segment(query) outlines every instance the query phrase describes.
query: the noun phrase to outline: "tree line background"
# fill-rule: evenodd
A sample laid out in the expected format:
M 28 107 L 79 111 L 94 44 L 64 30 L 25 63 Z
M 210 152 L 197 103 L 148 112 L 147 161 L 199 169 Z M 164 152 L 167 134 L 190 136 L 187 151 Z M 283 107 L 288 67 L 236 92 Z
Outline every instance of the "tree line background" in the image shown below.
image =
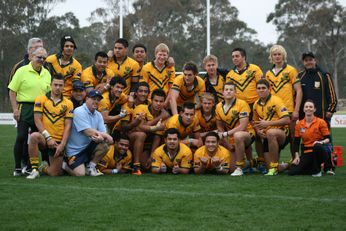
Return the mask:
M 92 64 L 95 52 L 102 50 L 107 51 L 112 48 L 119 34 L 119 0 L 104 0 L 107 4 L 107 8 L 96 9 L 90 16 L 90 26 L 80 27 L 79 22 L 75 15 L 71 12 L 58 16 L 48 16 L 53 7 L 65 0 L 0 0 L 0 79 L 0 112 L 10 112 L 7 88 L 7 79 L 13 65 L 21 59 L 25 53 L 28 39 L 32 37 L 41 37 L 44 41 L 44 46 L 50 54 L 60 51 L 60 38 L 64 35 L 72 35 L 78 47 L 75 56 L 81 63 L 84 68 Z M 310 50 L 316 54 L 318 63 L 332 74 L 338 98 L 346 98 L 346 9 L 336 0 L 278 0 L 274 10 L 267 18 L 267 22 L 275 25 L 279 35 L 277 43 L 283 45 L 288 53 L 288 62 L 300 70 L 302 68 L 301 53 Z M 148 48 L 148 61 L 153 59 L 153 51 L 156 45 L 163 41 L 169 46 L 171 51 L 170 55 L 174 57 L 177 71 L 180 71 L 185 62 L 191 60 L 197 63 L 202 71 L 202 61 L 206 53 L 206 0 L 153 0 L 139 1 L 133 0 L 131 11 L 125 11 L 124 22 L 124 37 L 130 41 L 130 50 L 135 43 L 139 42 L 145 44 Z M 239 11 L 232 4 L 232 0 L 211 0 L 211 53 L 219 57 L 219 67 L 232 68 L 231 50 L 236 47 L 242 47 L 247 50 L 249 62 L 259 65 L 265 73 L 271 66 L 268 60 L 268 51 L 272 44 L 266 45 L 254 38 L 257 28 L 249 28 L 246 23 L 238 18 Z

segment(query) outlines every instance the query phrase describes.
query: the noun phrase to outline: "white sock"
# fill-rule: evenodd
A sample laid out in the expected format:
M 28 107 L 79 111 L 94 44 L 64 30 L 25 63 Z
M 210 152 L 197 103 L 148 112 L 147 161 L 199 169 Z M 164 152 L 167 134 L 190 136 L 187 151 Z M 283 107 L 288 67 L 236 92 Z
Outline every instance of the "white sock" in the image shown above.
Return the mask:
M 66 170 L 67 164 L 64 160 L 62 164 L 62 169 L 65 170 Z

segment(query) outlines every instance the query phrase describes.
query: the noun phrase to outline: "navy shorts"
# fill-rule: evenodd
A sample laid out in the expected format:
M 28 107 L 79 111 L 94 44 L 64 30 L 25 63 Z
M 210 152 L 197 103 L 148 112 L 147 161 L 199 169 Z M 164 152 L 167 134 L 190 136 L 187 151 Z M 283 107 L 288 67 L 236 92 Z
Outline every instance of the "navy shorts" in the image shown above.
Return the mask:
M 90 162 L 92 154 L 96 148 L 98 144 L 95 142 L 93 141 L 89 143 L 89 144 L 86 148 L 77 154 L 73 156 L 67 157 L 67 163 L 68 165 L 72 170 L 79 166 L 88 162 Z

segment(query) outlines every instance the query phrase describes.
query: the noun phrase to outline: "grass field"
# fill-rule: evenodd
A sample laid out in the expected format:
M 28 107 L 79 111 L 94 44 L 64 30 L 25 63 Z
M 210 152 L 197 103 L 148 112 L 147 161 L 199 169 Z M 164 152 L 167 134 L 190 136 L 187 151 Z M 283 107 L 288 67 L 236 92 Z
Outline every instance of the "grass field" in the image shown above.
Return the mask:
M 12 177 L 13 165 L 12 149 L 16 130 L 10 126 L 0 126 L 0 230 L 160 230 L 346 230 L 346 173 L 345 168 L 337 168 L 337 176 L 324 176 L 320 178 L 313 178 L 309 176 L 290 177 L 285 174 L 273 177 L 267 177 L 257 174 L 236 178 L 229 176 L 194 176 L 156 175 L 146 174 L 142 176 L 122 175 L 93 178 L 89 177 L 76 178 L 72 177 L 43 177 L 34 181 L 27 180 L 23 177 L 16 178 Z M 346 129 L 334 129 L 333 133 L 335 145 L 346 147 Z M 282 160 L 290 159 L 286 151 L 282 155 Z

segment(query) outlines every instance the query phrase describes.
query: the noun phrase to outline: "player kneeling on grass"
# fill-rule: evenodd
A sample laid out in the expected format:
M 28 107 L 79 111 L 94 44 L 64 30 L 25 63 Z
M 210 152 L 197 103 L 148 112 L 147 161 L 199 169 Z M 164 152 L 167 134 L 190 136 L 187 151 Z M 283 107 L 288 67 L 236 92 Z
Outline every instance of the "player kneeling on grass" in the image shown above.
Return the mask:
M 269 83 L 266 79 L 261 79 L 256 83 L 257 92 L 260 98 L 254 103 L 253 110 L 253 126 L 259 139 L 256 141 L 257 149 L 263 151 L 266 162 L 269 169 L 267 174 L 268 176 L 277 175 L 278 169 L 279 153 L 289 142 L 289 130 L 288 126 L 290 123 L 290 119 L 288 111 L 282 100 L 277 96 L 271 95 L 270 90 Z
M 205 139 L 205 145 L 196 150 L 194 154 L 194 162 L 193 166 L 195 174 L 202 174 L 208 172 L 215 172 L 218 174 L 226 174 L 229 172 L 230 164 L 230 152 L 225 148 L 219 144 L 219 135 L 215 132 L 211 131 L 206 134 Z
M 39 132 L 35 132 L 30 135 L 29 150 L 30 162 L 33 170 L 27 179 L 34 179 L 40 176 L 38 169 L 39 157 L 38 159 L 39 149 L 42 153 L 46 152 L 49 156 L 50 166 L 47 162 L 43 162 L 40 168 L 43 172 L 51 176 L 57 176 L 61 174 L 61 168 L 63 160 L 64 149 L 71 129 L 73 106 L 72 102 L 67 98 L 62 95 L 64 87 L 64 79 L 62 75 L 58 74 L 53 77 L 51 84 L 51 92 L 48 92 L 46 95 L 38 96 L 35 101 L 34 108 L 34 114 L 35 124 Z
M 244 165 L 244 159 L 245 151 L 247 151 L 247 157 L 250 162 L 252 162 L 252 154 L 250 150 L 251 144 L 255 136 L 255 133 L 253 129 L 249 124 L 249 117 L 251 110 L 248 104 L 243 100 L 236 98 L 236 85 L 231 82 L 224 83 L 223 92 L 224 101 L 217 104 L 215 111 L 216 111 L 216 124 L 219 132 L 219 136 L 222 138 L 221 143 L 224 146 L 231 152 L 231 164 L 230 169 L 232 173 L 232 176 L 239 176 L 243 175 L 242 168 Z
M 133 169 L 129 166 L 131 165 L 132 155 L 131 151 L 129 150 L 130 142 L 130 138 L 125 134 L 121 133 L 117 133 L 115 137 L 114 138 L 114 145 L 110 145 L 110 147 L 107 153 L 99 163 L 98 162 L 97 168 L 103 173 L 108 175 L 121 173 L 125 173 L 130 171 Z
M 165 173 L 170 171 L 175 174 L 188 174 L 190 170 L 192 161 L 192 153 L 189 147 L 184 144 L 180 142 L 180 134 L 178 130 L 174 128 L 170 128 L 165 131 L 164 136 L 165 143 L 156 149 L 152 154 L 152 158 L 151 169 L 152 173 L 158 174 L 159 173 Z
M 66 146 L 67 164 L 63 164 L 63 169 L 67 171 L 70 175 L 77 176 L 83 176 L 86 174 L 92 176 L 104 175 L 96 169 L 97 163 L 105 156 L 108 151 L 108 144 L 114 143 L 112 137 L 106 133 L 106 129 L 104 123 L 101 113 L 97 111 L 99 105 L 102 98 L 103 98 L 100 92 L 93 90 L 91 90 L 87 95 L 85 103 L 74 110 L 74 117 L 70 136 Z M 87 168 L 85 168 L 85 164 L 88 164 Z

